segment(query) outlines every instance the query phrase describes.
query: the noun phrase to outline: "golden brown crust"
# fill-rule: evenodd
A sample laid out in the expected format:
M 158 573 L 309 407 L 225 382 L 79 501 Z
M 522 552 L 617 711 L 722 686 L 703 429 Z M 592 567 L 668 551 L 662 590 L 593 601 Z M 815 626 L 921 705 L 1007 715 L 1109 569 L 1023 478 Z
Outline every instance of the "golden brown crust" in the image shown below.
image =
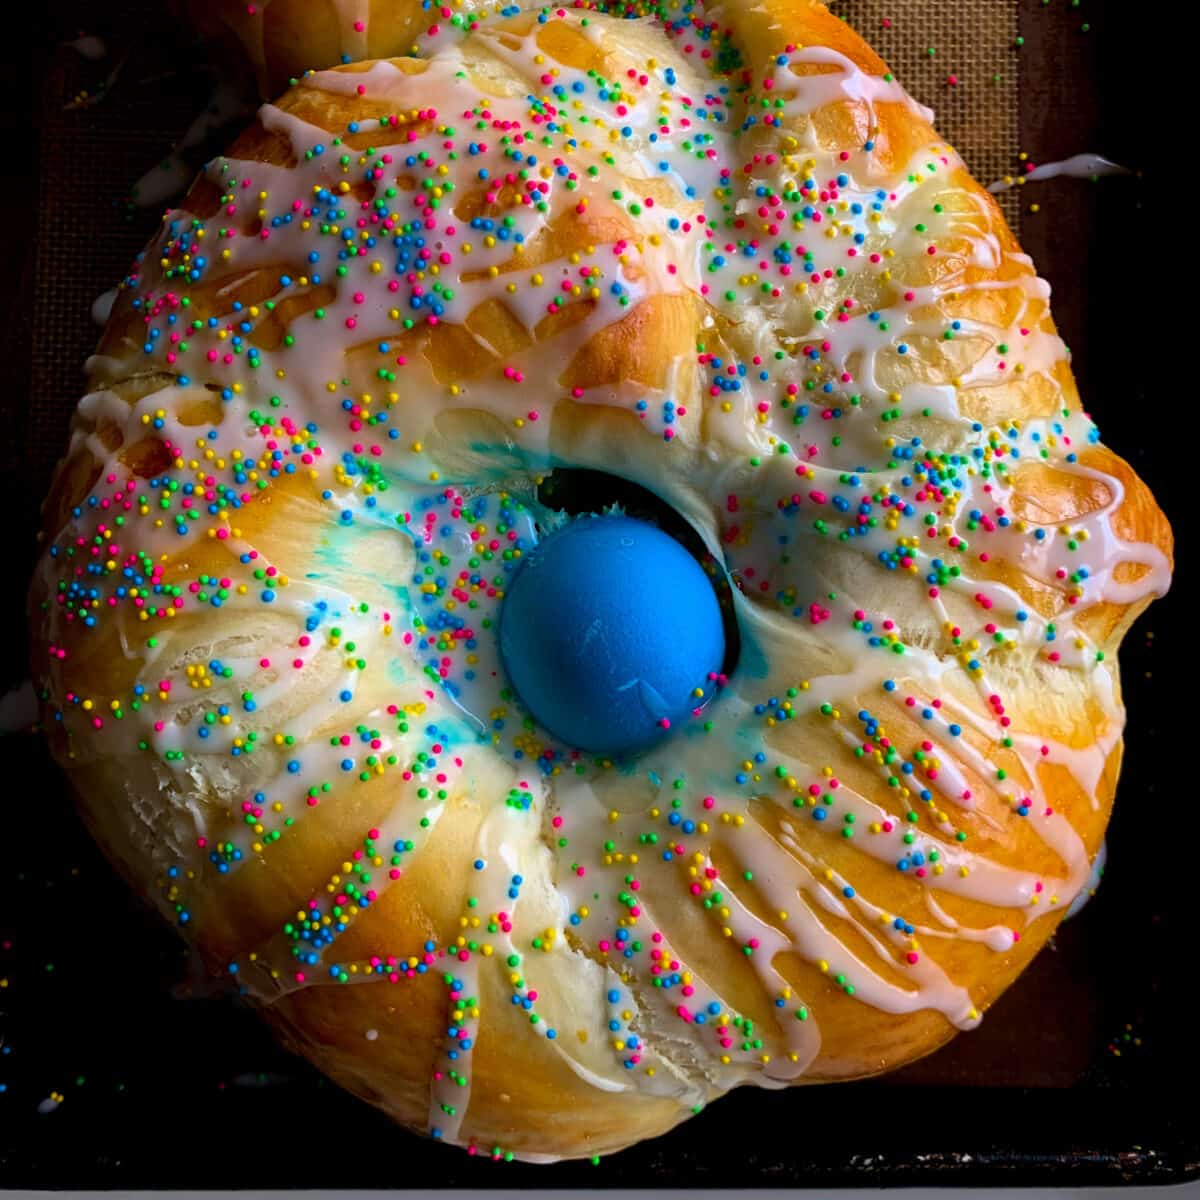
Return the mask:
M 307 72 L 337 66 L 347 61 L 397 57 L 412 53 L 418 37 L 441 19 L 438 9 L 429 9 L 419 0 L 367 0 L 366 4 L 349 0 L 265 0 L 249 5 L 242 0 L 175 0 L 177 14 L 203 37 L 225 44 L 235 62 L 248 64 L 254 72 L 262 98 L 274 97 Z M 500 4 L 467 4 L 465 13 L 498 11 Z M 461 17 L 465 9 L 461 2 L 455 7 Z

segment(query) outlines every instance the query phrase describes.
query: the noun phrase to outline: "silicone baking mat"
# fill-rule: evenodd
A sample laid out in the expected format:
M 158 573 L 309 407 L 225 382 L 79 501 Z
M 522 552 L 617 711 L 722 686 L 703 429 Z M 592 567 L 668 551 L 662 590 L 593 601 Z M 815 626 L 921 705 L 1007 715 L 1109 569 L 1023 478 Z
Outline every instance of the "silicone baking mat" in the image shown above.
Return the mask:
M 1178 588 L 1130 637 L 1122 654 L 1127 702 L 1133 715 L 1107 878 L 1097 898 L 991 1011 L 981 1029 L 926 1060 L 878 1081 L 780 1095 L 745 1089 L 663 1138 L 589 1167 L 495 1167 L 405 1134 L 278 1049 L 248 1011 L 202 995 L 176 938 L 130 898 L 87 841 L 37 740 L 0 737 L 8 796 L 0 818 L 0 1186 L 389 1186 L 418 1183 L 473 1186 L 758 1185 L 815 1183 L 1172 1181 L 1194 1173 L 1200 1159 L 1195 1122 L 1173 1102 L 1166 1079 L 1186 1073 L 1198 1039 L 1185 1032 L 1184 963 L 1172 940 L 1185 938 L 1182 870 L 1163 861 L 1158 766 L 1168 753 L 1161 698 L 1183 674 L 1183 657 L 1155 651 L 1183 618 Z M 162 2 L 71 3 L 50 6 L 34 43 L 10 48 L 0 80 L 0 115 L 10 184 L 0 191 L 5 288 L 0 296 L 0 507 L 8 536 L 0 685 L 18 684 L 24 673 L 23 584 L 34 555 L 36 518 L 98 332 L 89 315 L 94 299 L 117 282 L 153 229 L 158 214 L 127 203 L 132 182 L 164 156 L 210 94 L 204 54 L 169 22 Z M 1138 16 L 1129 6 L 1085 0 L 842 0 L 834 8 L 871 41 L 984 183 L 1084 151 L 1103 152 L 1135 173 L 1093 184 L 1073 178 L 1009 189 L 999 199 L 1056 293 L 1056 314 L 1105 437 L 1161 492 L 1169 515 L 1182 489 L 1145 422 L 1147 379 L 1117 377 L 1108 286 L 1149 250 L 1154 224 L 1142 209 L 1154 195 L 1143 134 L 1147 117 L 1099 79 L 1137 60 Z

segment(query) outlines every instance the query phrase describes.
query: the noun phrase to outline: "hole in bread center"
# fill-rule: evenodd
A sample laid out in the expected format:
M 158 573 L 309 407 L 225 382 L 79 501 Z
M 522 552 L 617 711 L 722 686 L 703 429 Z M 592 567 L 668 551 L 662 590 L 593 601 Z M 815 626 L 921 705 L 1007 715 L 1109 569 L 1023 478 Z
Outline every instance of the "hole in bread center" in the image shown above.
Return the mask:
M 499 649 L 506 677 L 531 715 L 555 738 L 577 749 L 619 757 L 635 754 L 668 738 L 698 718 L 724 681 L 738 654 L 737 630 L 725 571 L 689 522 L 647 489 L 601 472 L 562 469 L 539 485 L 538 502 L 559 516 L 543 521 L 543 535 L 508 582 L 499 620 Z

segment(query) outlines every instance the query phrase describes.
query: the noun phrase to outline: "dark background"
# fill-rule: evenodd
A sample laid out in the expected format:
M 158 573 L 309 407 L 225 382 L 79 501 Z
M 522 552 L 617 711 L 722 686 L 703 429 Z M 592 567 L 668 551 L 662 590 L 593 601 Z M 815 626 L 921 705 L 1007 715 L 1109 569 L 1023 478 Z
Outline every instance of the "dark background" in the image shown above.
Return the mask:
M 981 1029 L 926 1060 L 877 1081 L 774 1093 L 745 1088 L 663 1138 L 591 1165 L 494 1165 L 405 1133 L 277 1048 L 249 1011 L 207 994 L 172 932 L 136 904 L 90 845 L 38 740 L 0 736 L 0 1187 L 713 1186 L 1173 1182 L 1200 1174 L 1200 1108 L 1193 1096 L 1199 1035 L 1195 995 L 1197 799 L 1187 742 L 1197 654 L 1184 629 L 1189 601 L 1181 578 L 1130 634 L 1121 655 L 1130 726 L 1105 882 L 1096 898 L 989 1013 Z M 1054 289 L 1056 314 L 1082 391 L 1109 444 L 1134 463 L 1185 540 L 1195 402 L 1183 370 L 1190 348 L 1169 314 L 1188 306 L 1169 290 L 1194 276 L 1195 235 L 1180 172 L 1188 134 L 1165 155 L 1154 130 L 1177 120 L 1153 62 L 1168 59 L 1165 8 L 1092 0 L 1021 0 L 1020 144 L 1041 162 L 1092 150 L 1136 169 L 1136 176 L 1028 184 L 1019 200 L 1022 242 Z M 39 210 L 97 174 L 133 180 L 145 169 L 145 130 L 161 131 L 163 152 L 208 93 L 199 53 L 161 20 L 162 2 L 91 4 L 45 4 L 30 38 L 0 45 L 0 545 L 0 693 L 26 675 L 23 595 L 35 550 L 36 514 L 83 378 L 72 374 L 96 337 L 84 307 L 35 324 L 36 298 L 76 271 L 101 290 L 116 282 L 155 225 L 154 212 L 129 208 L 109 184 L 96 187 L 96 211 L 54 246 L 38 240 Z M 62 153 L 63 41 L 83 30 L 138 49 L 142 76 L 163 72 L 152 88 L 121 100 L 143 137 Z M 67 66 L 93 89 L 113 65 L 74 62 Z

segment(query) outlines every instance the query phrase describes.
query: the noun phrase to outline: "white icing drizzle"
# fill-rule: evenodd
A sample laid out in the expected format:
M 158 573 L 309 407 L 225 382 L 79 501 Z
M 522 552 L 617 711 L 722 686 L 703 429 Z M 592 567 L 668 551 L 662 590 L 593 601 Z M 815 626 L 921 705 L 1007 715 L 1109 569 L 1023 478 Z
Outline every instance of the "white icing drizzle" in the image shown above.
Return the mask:
M 111 314 L 112 308 L 118 294 L 118 288 L 111 288 L 99 295 L 91 306 L 90 314 L 93 321 L 100 326 L 106 325 Z
M 162 161 L 142 175 L 131 189 L 131 195 L 136 206 L 147 208 L 158 206 L 182 192 L 194 177 L 195 167 L 188 162 L 187 153 L 225 126 L 236 120 L 246 120 L 254 110 L 254 103 L 246 89 L 246 81 L 224 73 L 216 77 L 210 98 L 204 109 L 197 114 L 181 138 Z
M 1076 896 L 1069 906 L 1065 915 L 1064 920 L 1078 915 L 1095 895 L 1102 879 L 1107 863 L 1107 842 L 1102 842 L 1093 860 L 1090 874 L 1086 885 Z
M 429 1130 L 437 1138 L 456 1143 L 470 1102 L 472 1072 L 467 1059 L 478 1036 L 480 1023 L 480 973 L 481 955 L 468 952 L 459 961 L 450 960 L 455 983 L 450 987 L 450 1003 L 454 1016 L 444 1053 L 444 1061 L 436 1068 L 430 1097 Z M 504 828 L 511 819 L 509 810 L 495 808 L 482 824 L 477 849 L 481 859 L 492 865 L 502 864 L 509 877 L 505 878 L 495 869 L 484 872 L 477 894 L 484 912 L 493 913 L 505 910 L 515 915 L 517 901 L 506 897 L 509 879 L 518 869 L 517 857 L 504 840 Z
M 63 43 L 73 49 L 85 59 L 93 61 L 97 61 L 105 57 L 108 51 L 106 44 L 100 37 L 93 35 L 82 35 L 70 41 Z
M 1064 160 L 1038 164 L 1020 178 L 1027 182 L 1065 176 L 1079 178 L 1093 178 L 1102 176 L 1131 174 L 1130 169 L 1093 153 L 1081 153 Z M 1017 185 L 1018 180 L 1007 178 L 989 183 L 987 190 L 993 194 L 1003 192 Z
M 851 59 L 829 47 L 812 45 L 804 47 L 790 55 L 788 64 L 776 72 L 772 79 L 771 90 L 787 92 L 787 109 L 804 118 L 833 102 L 846 101 L 865 104 L 869 115 L 868 128 L 874 128 L 878 123 L 875 105 L 881 102 L 902 104 L 923 121 L 932 124 L 935 118 L 932 110 L 914 100 L 898 82 L 861 71 Z M 833 71 L 802 74 L 793 68 L 802 65 L 814 65 L 820 67 L 834 67 Z

